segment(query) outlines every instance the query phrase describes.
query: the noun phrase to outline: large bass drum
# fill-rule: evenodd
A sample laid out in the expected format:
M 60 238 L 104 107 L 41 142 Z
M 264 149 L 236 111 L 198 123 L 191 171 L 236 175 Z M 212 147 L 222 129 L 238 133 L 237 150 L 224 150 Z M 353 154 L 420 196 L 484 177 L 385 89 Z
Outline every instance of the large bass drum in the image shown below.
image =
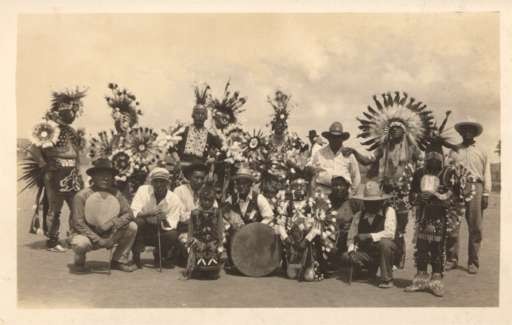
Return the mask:
M 85 203 L 85 218 L 88 224 L 92 226 L 97 230 L 104 224 L 109 221 L 113 218 L 118 216 L 120 212 L 120 204 L 118 199 L 113 195 L 107 192 L 99 191 L 90 195 L 87 199 Z
M 262 277 L 270 274 L 280 267 L 281 261 L 281 252 L 279 240 L 270 226 L 260 223 L 251 223 L 237 230 L 232 239 L 231 244 L 231 254 L 232 260 L 236 268 L 244 275 L 254 277 Z

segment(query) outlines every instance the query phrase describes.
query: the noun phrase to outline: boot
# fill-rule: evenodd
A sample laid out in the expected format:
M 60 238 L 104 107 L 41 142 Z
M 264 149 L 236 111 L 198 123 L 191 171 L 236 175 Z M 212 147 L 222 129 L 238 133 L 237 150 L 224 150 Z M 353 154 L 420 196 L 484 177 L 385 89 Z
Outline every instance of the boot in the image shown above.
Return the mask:
M 404 291 L 407 292 L 411 292 L 422 291 L 426 289 L 427 289 L 429 282 L 430 278 L 428 272 L 424 271 L 418 271 L 413 280 L 411 285 L 407 286 Z
M 428 285 L 429 290 L 436 296 L 441 298 L 444 294 L 444 285 L 442 282 L 442 274 L 438 273 L 433 273 L 430 281 Z
M 141 269 L 143 268 L 143 264 L 140 256 L 141 254 L 142 253 L 133 251 L 133 261 L 138 268 Z

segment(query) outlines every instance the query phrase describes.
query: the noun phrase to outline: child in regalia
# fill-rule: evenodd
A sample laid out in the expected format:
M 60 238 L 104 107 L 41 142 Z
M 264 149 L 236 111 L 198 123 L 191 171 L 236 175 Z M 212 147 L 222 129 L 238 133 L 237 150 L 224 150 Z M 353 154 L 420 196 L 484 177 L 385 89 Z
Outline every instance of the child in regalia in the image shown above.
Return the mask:
M 223 251 L 223 244 L 224 226 L 222 217 L 218 209 L 214 205 L 216 193 L 214 187 L 209 184 L 203 186 L 199 193 L 199 208 L 192 211 L 188 227 L 188 240 L 187 244 L 189 252 L 189 256 L 185 273 L 185 278 L 198 277 L 204 277 L 212 279 L 218 279 L 221 266 L 221 255 Z
M 442 147 L 446 144 L 445 139 L 439 136 L 433 136 L 426 151 L 425 166 L 417 170 L 414 174 L 411 186 L 410 200 L 416 204 L 416 231 L 415 235 L 416 243 L 415 259 L 417 271 L 411 285 L 406 288 L 405 292 L 429 291 L 436 296 L 444 296 L 444 285 L 442 281 L 446 251 L 446 234 L 460 222 L 460 218 L 464 213 L 464 203 L 466 192 L 464 186 L 464 180 L 468 175 L 461 166 L 443 166 L 443 154 Z M 432 276 L 428 272 L 429 263 L 432 269 Z M 440 133 L 446 122 L 446 118 L 441 127 Z

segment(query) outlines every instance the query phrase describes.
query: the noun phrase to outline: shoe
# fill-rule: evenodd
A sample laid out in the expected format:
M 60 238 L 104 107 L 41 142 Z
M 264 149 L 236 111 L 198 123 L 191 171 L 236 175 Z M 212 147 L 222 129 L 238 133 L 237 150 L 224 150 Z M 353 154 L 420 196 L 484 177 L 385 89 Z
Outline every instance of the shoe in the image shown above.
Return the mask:
M 48 251 L 53 252 L 63 253 L 67 251 L 68 250 L 59 244 L 57 244 L 57 245 L 50 247 L 47 248 Z
M 445 270 L 448 271 L 452 270 L 457 268 L 458 264 L 458 262 L 454 260 L 449 260 L 451 261 L 447 261 L 445 266 Z
M 378 287 L 384 289 L 393 288 L 394 286 L 394 284 L 392 280 L 388 281 L 383 281 L 380 283 L 379 283 Z
M 126 272 L 132 272 L 136 270 L 137 270 L 137 266 L 133 264 L 124 264 L 117 261 L 112 261 L 111 264 L 111 269 Z
M 428 286 L 429 289 L 432 293 L 433 294 L 438 297 L 442 297 L 444 294 L 444 285 L 442 282 L 442 275 L 438 273 L 433 273 L 432 276 L 431 280 L 429 281 Z
M 474 275 L 478 273 L 478 267 L 476 265 L 472 264 L 468 266 L 468 273 Z
M 404 290 L 406 292 L 413 292 L 422 291 L 426 289 L 427 289 L 429 282 L 430 278 L 428 273 L 426 272 L 418 272 L 414 278 L 411 285 L 407 286 Z

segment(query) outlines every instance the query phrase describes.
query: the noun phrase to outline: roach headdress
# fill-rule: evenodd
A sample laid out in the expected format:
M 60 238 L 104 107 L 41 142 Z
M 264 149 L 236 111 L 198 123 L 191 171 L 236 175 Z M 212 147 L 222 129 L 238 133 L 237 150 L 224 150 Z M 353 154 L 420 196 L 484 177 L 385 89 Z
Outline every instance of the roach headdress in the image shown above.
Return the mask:
M 408 93 L 395 91 L 394 95 L 390 92 L 381 94 L 383 100 L 379 100 L 375 94 L 373 97 L 376 107 L 368 106 L 366 111 L 363 112 L 364 117 L 356 119 L 360 122 L 359 128 L 362 132 L 356 137 L 364 139 L 361 143 L 366 146 L 370 151 L 388 143 L 390 129 L 395 126 L 401 127 L 404 131 L 404 136 L 410 144 L 416 145 L 423 151 L 428 143 L 428 135 L 434 127 L 432 111 L 426 109 L 428 106 L 420 101 L 416 102 L 414 98 L 408 97 Z
M 87 89 L 81 90 L 76 86 L 75 90 L 71 90 L 67 89 L 64 91 L 58 92 L 56 91 L 52 92 L 52 96 L 50 108 L 46 115 L 47 118 L 53 120 L 58 117 L 57 115 L 60 110 L 65 109 L 70 109 L 74 111 L 77 116 L 81 114 L 83 110 L 83 104 L 82 100 L 86 95 Z
M 238 114 L 244 111 L 242 107 L 247 101 L 247 97 L 240 97 L 239 91 L 234 91 L 232 94 L 229 90 L 230 82 L 228 81 L 225 86 L 224 92 L 224 96 L 222 100 L 216 99 L 211 100 L 211 106 L 214 112 L 217 112 L 227 114 L 229 117 L 229 123 L 231 124 L 236 123 Z
M 267 100 L 272 106 L 274 110 L 273 118 L 271 121 L 271 126 L 273 130 L 277 121 L 281 121 L 287 124 L 287 120 L 289 116 L 290 111 L 288 107 L 289 100 L 292 97 L 288 95 L 277 89 L 273 98 L 268 97 Z

